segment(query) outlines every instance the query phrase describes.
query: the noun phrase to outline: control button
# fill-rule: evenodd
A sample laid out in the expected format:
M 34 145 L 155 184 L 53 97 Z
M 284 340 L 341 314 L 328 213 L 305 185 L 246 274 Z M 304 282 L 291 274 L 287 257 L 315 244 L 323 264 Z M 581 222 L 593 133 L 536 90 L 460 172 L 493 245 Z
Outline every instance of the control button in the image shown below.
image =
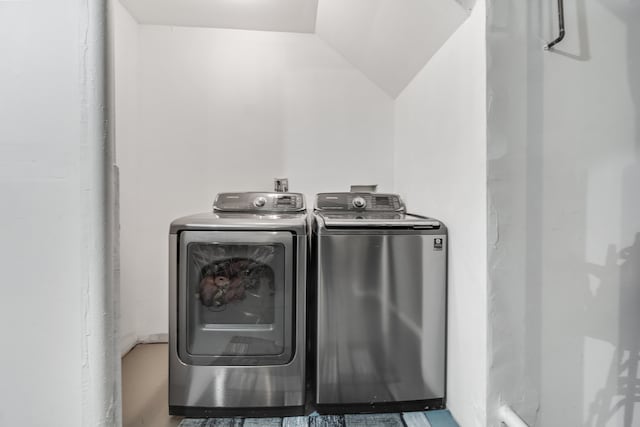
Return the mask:
M 364 208 L 366 205 L 366 201 L 364 198 L 360 197 L 355 197 L 357 198 L 354 198 L 352 203 L 355 208 Z
M 254 206 L 258 207 L 262 207 L 265 206 L 266 202 L 267 201 L 265 197 L 259 197 L 254 200 Z

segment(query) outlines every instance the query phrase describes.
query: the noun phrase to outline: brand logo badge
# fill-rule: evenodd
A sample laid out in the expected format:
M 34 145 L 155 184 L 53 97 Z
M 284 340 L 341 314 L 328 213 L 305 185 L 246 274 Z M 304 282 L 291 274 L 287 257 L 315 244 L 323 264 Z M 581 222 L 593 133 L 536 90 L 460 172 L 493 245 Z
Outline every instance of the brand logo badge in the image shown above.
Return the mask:
M 441 251 L 443 248 L 443 238 L 434 238 L 434 242 L 433 244 L 434 250 Z

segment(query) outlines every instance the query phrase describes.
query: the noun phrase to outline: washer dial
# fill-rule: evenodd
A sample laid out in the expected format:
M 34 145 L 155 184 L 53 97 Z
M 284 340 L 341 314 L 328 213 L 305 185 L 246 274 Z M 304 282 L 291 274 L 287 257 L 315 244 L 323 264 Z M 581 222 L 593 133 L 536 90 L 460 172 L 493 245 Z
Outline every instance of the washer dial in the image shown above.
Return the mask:
M 353 206 L 358 209 L 361 209 L 366 207 L 366 200 L 362 197 L 355 197 L 352 202 Z

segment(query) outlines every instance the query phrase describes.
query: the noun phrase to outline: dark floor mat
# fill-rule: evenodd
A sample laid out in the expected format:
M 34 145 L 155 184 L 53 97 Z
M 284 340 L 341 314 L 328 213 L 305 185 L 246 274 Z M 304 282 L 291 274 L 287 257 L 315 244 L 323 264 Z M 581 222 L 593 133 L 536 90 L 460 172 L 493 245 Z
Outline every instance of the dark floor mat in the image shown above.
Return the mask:
M 389 413 L 379 414 L 318 415 L 314 414 L 306 417 L 264 418 L 221 418 L 199 419 L 184 419 L 178 427 L 459 427 L 448 410 L 436 410 L 425 412 Z

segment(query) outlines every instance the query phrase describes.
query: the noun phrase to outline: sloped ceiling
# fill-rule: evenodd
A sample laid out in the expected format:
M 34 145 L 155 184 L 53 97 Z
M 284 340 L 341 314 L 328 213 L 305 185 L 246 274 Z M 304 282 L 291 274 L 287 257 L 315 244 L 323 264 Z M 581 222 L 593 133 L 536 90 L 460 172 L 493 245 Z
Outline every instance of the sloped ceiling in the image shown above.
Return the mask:
M 467 10 L 467 11 L 471 11 L 473 8 L 475 4 L 476 0 L 456 0 L 457 2 L 461 4 L 461 6 Z
M 319 0 L 316 28 L 317 35 L 338 51 L 392 97 L 396 97 L 468 16 L 468 11 L 455 1 L 449 0 Z
M 314 32 L 393 98 L 397 96 L 468 16 L 475 0 L 120 0 L 140 24 L 191 26 L 310 33 Z
M 319 0 L 120 0 L 138 22 L 144 24 L 208 27 L 255 30 L 313 33 L 315 28 L 317 4 Z

